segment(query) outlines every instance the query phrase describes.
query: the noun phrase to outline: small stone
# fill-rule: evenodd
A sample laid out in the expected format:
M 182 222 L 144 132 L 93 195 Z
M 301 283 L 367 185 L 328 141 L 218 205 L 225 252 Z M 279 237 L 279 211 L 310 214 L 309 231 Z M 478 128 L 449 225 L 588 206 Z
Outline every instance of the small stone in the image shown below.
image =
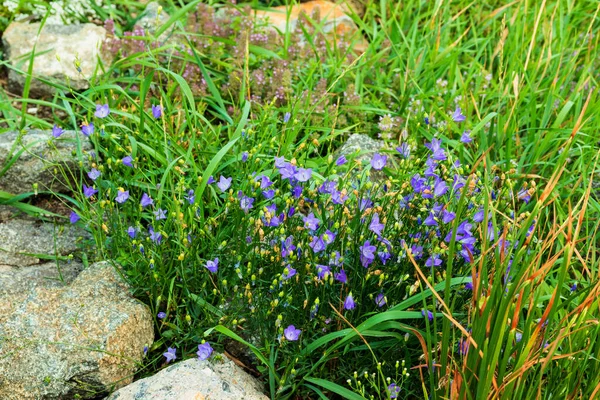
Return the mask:
M 33 76 L 65 85 L 75 90 L 84 90 L 90 87 L 89 82 L 97 71 L 99 53 L 99 46 L 104 40 L 106 36 L 106 29 L 92 24 L 62 25 L 46 24 L 38 36 L 41 23 L 34 23 L 12 22 L 3 34 L 2 39 L 9 63 L 14 67 L 26 72 L 29 64 L 29 55 L 35 46 L 37 55 L 34 60 Z M 34 98 L 54 95 L 54 88 L 37 79 L 32 79 L 29 96 Z M 16 93 L 22 93 L 26 79 L 24 75 L 9 69 L 8 80 L 10 90 Z
M 345 144 L 338 150 L 336 158 L 343 155 L 347 157 L 354 154 L 359 150 L 362 154 L 355 160 L 360 161 L 366 159 L 371 159 L 373 154 L 382 150 L 385 146 L 384 141 L 375 140 L 364 134 L 352 134 L 347 140 Z
M 328 1 L 320 0 L 315 0 L 289 7 L 285 6 L 275 7 L 267 11 L 259 10 L 255 12 L 257 18 L 264 19 L 275 29 L 281 33 L 285 33 L 288 27 L 293 33 L 302 15 L 312 19 L 314 15 L 319 15 L 322 24 L 321 28 L 327 39 L 332 44 L 343 39 L 347 43 L 353 44 L 354 51 L 358 53 L 363 53 L 368 46 L 368 42 L 362 35 L 355 23 L 349 15 L 351 9 L 344 4 L 340 5 Z M 288 22 L 288 11 L 289 13 L 289 25 Z
M 144 11 L 136 22 L 135 24 L 143 28 L 146 33 L 154 34 L 154 32 L 168 21 L 170 17 L 159 4 L 158 2 L 151 2 L 146 5 L 146 7 Z M 173 25 L 168 31 L 174 29 L 175 25 Z M 165 35 L 165 32 L 161 37 Z
M 154 335 L 151 313 L 147 307 L 130 296 L 129 287 L 111 264 L 105 262 L 94 264 L 84 270 L 68 287 L 48 288 L 38 287 L 29 292 L 25 300 L 12 311 L 0 326 L 0 399 L 11 400 L 92 398 L 128 384 L 143 358 L 144 346 L 152 344 Z
M 262 385 L 256 380 L 227 358 L 221 360 L 211 359 L 203 361 L 196 359 L 189 359 L 172 365 L 160 371 L 155 375 L 135 382 L 115 392 L 104 400 L 124 400 L 147 399 L 174 400 L 191 400 L 206 399 L 235 400 L 241 399 L 250 400 L 265 400 L 269 398 L 263 394 Z
M 16 195 L 33 191 L 33 187 L 36 183 L 39 191 L 50 190 L 56 192 L 70 192 L 75 184 L 66 180 L 60 170 L 65 170 L 67 177 L 77 176 L 80 168 L 77 157 L 73 155 L 77 148 L 77 140 L 81 141 L 82 151 L 88 151 L 92 149 L 88 140 L 81 135 L 77 139 L 75 131 L 66 131 L 57 139 L 53 139 L 51 131 L 30 130 L 21 135 L 17 132 L 10 132 L 0 135 L 0 165 L 4 166 L 16 154 L 20 154 L 17 160 L 0 179 L 0 190 Z M 13 148 L 15 141 L 19 143 Z

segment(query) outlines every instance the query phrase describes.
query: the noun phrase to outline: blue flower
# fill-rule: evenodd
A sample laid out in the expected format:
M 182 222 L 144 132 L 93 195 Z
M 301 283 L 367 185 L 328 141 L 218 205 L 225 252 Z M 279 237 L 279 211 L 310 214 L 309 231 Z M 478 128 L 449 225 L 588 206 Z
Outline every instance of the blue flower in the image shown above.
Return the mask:
M 85 197 L 88 198 L 89 198 L 95 194 L 98 193 L 98 190 L 97 190 L 92 187 L 88 187 L 87 185 L 83 184 L 83 192 Z
M 378 213 L 374 213 L 372 219 L 372 220 L 369 226 L 369 230 L 380 236 L 382 235 L 382 232 L 385 227 L 385 225 L 381 223 L 380 222 L 379 215 Z
M 205 265 L 205 269 L 206 268 L 212 273 L 216 273 L 218 270 L 218 265 L 219 261 L 218 257 L 213 260 L 208 260 Z
M 160 208 L 153 212 L 156 220 L 162 220 L 166 219 L 166 210 Z
M 217 187 L 223 192 L 224 192 L 231 187 L 232 177 L 228 178 L 223 177 L 225 176 L 220 176 L 219 182 L 217 183 Z
M 121 204 L 128 200 L 129 196 L 129 191 L 125 191 L 124 189 L 120 188 L 117 193 L 115 200 L 117 203 Z
M 335 274 L 334 275 L 334 279 L 341 283 L 346 284 L 348 280 L 345 272 L 343 269 L 339 272 Z
M 314 236 L 309 244 L 309 246 L 313 249 L 314 253 L 317 253 L 322 251 L 325 250 L 326 246 L 325 242 L 323 241 L 322 237 L 315 237 Z
M 429 321 L 433 321 L 434 317 L 433 313 L 431 311 L 422 309 L 424 310 L 421 311 L 423 317 L 425 317 L 429 319 Z
M 253 208 L 254 198 L 249 197 L 245 196 L 242 196 L 240 199 L 240 208 L 246 213 L 248 213 L 251 208 Z
M 300 329 L 296 329 L 294 325 L 289 325 L 284 331 L 284 335 L 287 340 L 292 341 L 297 341 L 302 331 Z
M 134 239 L 137 235 L 138 231 L 138 229 L 132 226 L 129 226 L 127 232 L 130 237 L 130 238 Z
M 320 220 L 316 218 L 312 212 L 308 215 L 309 216 L 303 217 L 304 227 L 312 230 L 316 230 L 319 226 Z
M 371 161 L 371 165 L 373 169 L 377 170 L 381 170 L 385 166 L 387 161 L 387 157 L 386 155 L 382 155 L 378 153 L 375 153 Z
M 473 139 L 470 136 L 470 131 L 464 131 L 461 136 L 460 141 L 463 143 L 468 143 L 472 142 Z
M 335 164 L 338 166 L 340 166 L 346 163 L 347 161 L 346 157 L 343 155 L 342 155 L 336 160 Z
M 428 267 L 432 267 L 441 265 L 442 263 L 442 261 L 439 254 L 433 254 L 433 255 L 429 257 L 426 261 L 425 265 Z
M 153 200 L 148 194 L 144 193 L 143 194 L 140 203 L 140 204 L 142 207 L 146 207 L 153 204 Z
M 434 217 L 433 213 L 430 212 L 429 216 L 426 218 L 424 222 L 423 222 L 425 226 L 437 226 L 438 224 Z
M 380 293 L 376 296 L 375 301 L 376 305 L 381 308 L 381 307 L 385 306 L 387 302 L 385 297 L 383 293 Z
M 206 343 L 198 345 L 198 350 L 196 354 L 198 355 L 199 360 L 203 361 L 209 358 L 213 352 L 212 348 L 208 342 L 206 342 Z
M 369 240 L 366 240 L 363 245 L 359 247 L 360 253 L 360 259 L 363 266 L 363 267 L 368 268 L 369 265 L 374 261 L 376 248 L 375 246 L 371 245 Z
M 273 183 L 267 176 L 263 175 L 260 178 L 260 187 L 261 189 L 265 189 L 271 186 Z
M 453 212 L 449 212 L 451 211 L 444 210 L 442 214 L 442 221 L 445 225 L 446 224 L 454 220 L 456 216 L 457 215 Z
M 331 270 L 329 266 L 318 264 L 316 265 L 317 271 L 317 275 L 319 279 L 323 279 L 328 277 L 327 276 L 331 274 Z
M 90 135 L 94 133 L 94 124 L 92 123 L 84 123 L 83 125 L 82 123 L 81 131 L 84 136 L 89 137 Z
M 189 189 L 187 195 L 185 196 L 186 202 L 187 200 L 190 205 L 194 204 L 195 200 L 195 193 L 193 189 Z
M 96 105 L 96 110 L 94 114 L 97 118 L 103 118 L 107 117 L 110 113 L 110 110 L 108 104 L 103 104 L 105 105 Z
M 283 272 L 282 277 L 284 280 L 287 280 L 296 275 L 297 271 L 297 270 L 288 265 L 284 270 L 284 274 Z
M 152 105 L 151 110 L 153 117 L 156 119 L 160 118 L 162 115 L 162 107 L 159 105 Z
M 71 211 L 70 216 L 70 223 L 73 224 L 74 224 L 80 220 L 80 216 L 74 211 Z
M 99 177 L 101 176 L 101 172 L 94 168 L 92 168 L 87 174 L 90 179 L 94 181 Z
M 394 383 L 391 383 L 387 388 L 390 393 L 390 398 L 392 399 L 396 399 L 398 396 L 401 390 L 401 388 Z
M 344 309 L 349 310 L 351 310 L 355 308 L 355 302 L 353 298 L 352 293 L 350 293 L 346 298 L 344 302 Z
M 523 188 L 523 189 L 519 191 L 517 196 L 519 200 L 521 200 L 525 202 L 526 204 L 530 202 L 531 197 L 527 189 Z
M 433 154 L 431 156 L 432 159 L 438 161 L 443 161 L 447 159 L 444 149 L 441 146 L 441 140 L 439 139 L 433 138 L 431 142 L 431 143 L 426 144 L 425 146 L 431 150 Z
M 572 283 L 574 284 L 570 287 L 570 291 L 573 292 L 577 290 L 577 283 Z
M 132 165 L 133 160 L 131 156 L 127 156 L 121 159 L 122 163 L 127 166 L 133 168 L 133 163 Z
M 303 190 L 303 189 L 301 186 L 297 185 L 293 187 L 292 192 L 293 196 L 296 198 L 300 198 L 302 194 Z
M 400 154 L 402 157 L 406 159 L 410 157 L 411 150 L 409 145 L 407 143 L 403 143 L 398 147 L 396 147 L 396 149 Z
M 163 353 L 163 355 L 166 359 L 167 364 L 168 363 L 176 359 L 176 348 L 172 348 L 170 346 L 167 351 L 168 352 Z
M 439 197 L 444 195 L 448 191 L 448 187 L 445 181 L 441 179 L 438 178 L 435 183 L 434 186 L 433 190 L 434 194 L 434 197 Z
M 55 124 L 52 129 L 52 134 L 54 138 L 57 138 L 61 136 L 64 132 L 64 130 L 63 129 L 59 127 Z
M 294 178 L 300 182 L 304 182 L 309 181 L 312 175 L 312 170 L 309 168 L 299 168 L 295 174 L 294 173 Z
M 463 122 L 466 118 L 462 113 L 461 109 L 460 107 L 456 107 L 455 111 L 453 112 L 451 116 L 453 121 L 456 122 Z

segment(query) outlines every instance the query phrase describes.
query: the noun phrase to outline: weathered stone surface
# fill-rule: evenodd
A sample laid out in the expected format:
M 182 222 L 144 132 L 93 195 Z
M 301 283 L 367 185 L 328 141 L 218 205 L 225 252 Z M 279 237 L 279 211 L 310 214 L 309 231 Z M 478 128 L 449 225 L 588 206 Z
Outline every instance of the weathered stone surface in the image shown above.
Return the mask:
M 57 225 L 22 219 L 12 219 L 0 223 L 0 265 L 4 265 L 24 267 L 41 263 L 39 258 L 33 254 L 54 256 L 71 254 L 77 250 L 77 239 L 81 237 L 89 237 L 86 232 L 72 225 Z
M 52 81 L 68 86 L 75 90 L 84 90 L 89 88 L 89 81 L 97 71 L 99 53 L 99 46 L 107 35 L 104 28 L 91 24 L 63 25 L 49 24 L 45 25 L 39 36 L 36 44 L 41 23 L 32 23 L 12 22 L 2 36 L 7 58 L 12 66 L 24 71 L 28 71 L 29 55 L 35 46 L 37 55 L 34 60 L 33 73 L 34 77 Z M 29 96 L 40 97 L 54 94 L 54 89 L 38 79 L 33 79 Z M 18 94 L 21 94 L 25 81 L 25 76 L 10 69 L 9 74 L 9 89 Z
M 36 130 L 30 130 L 21 135 L 17 132 L 8 132 L 0 135 L 0 166 L 4 166 L 13 156 L 20 153 L 18 159 L 0 179 L 0 190 L 16 195 L 32 191 L 33 184 L 38 183 L 38 190 L 51 190 L 57 192 L 70 192 L 73 184 L 65 179 L 64 175 L 77 177 L 80 168 L 77 156 L 73 155 L 77 148 L 77 133 L 73 131 L 66 131 L 58 138 L 53 138 L 50 131 Z M 88 139 L 82 135 L 78 135 L 83 151 L 92 150 Z M 18 142 L 12 153 L 13 146 L 16 141 Z
M 152 34 L 160 27 L 168 21 L 170 17 L 161 7 L 158 2 L 153 1 L 147 4 L 145 10 L 135 24 L 143 28 L 145 32 Z M 168 29 L 167 31 L 175 29 L 173 24 L 173 29 Z M 160 36 L 163 37 L 164 34 Z
M 329 1 L 319 0 L 298 4 L 290 7 L 284 6 L 275 7 L 267 11 L 259 10 L 255 12 L 257 18 L 265 19 L 274 28 L 280 32 L 294 31 L 302 15 L 312 18 L 316 15 L 320 17 L 322 26 L 321 28 L 328 41 L 332 43 L 343 40 L 348 43 L 353 43 L 353 49 L 357 52 L 361 53 L 365 51 L 368 46 L 368 42 L 362 35 L 355 23 L 349 15 L 351 9 L 344 4 L 339 5 Z M 289 23 L 287 15 L 289 11 Z
M 73 281 L 83 268 L 83 266 L 80 262 L 74 261 L 68 262 L 60 261 L 58 265 L 54 262 L 49 262 L 38 265 L 26 267 L 20 267 L 0 264 L 0 326 L 15 311 L 16 307 L 20 305 L 35 288 L 40 287 L 46 288 L 53 287 L 63 287 Z
M 338 157 L 343 155 L 348 156 L 359 151 L 362 153 L 356 160 L 361 161 L 365 159 L 371 159 L 373 153 L 377 152 L 383 149 L 385 145 L 383 141 L 375 140 L 367 135 L 361 134 L 352 134 L 343 146 L 338 150 L 337 155 Z
M 207 400 L 211 399 L 230 400 L 238 399 L 253 400 L 267 400 L 258 381 L 246 373 L 229 359 L 224 357 L 223 361 L 213 360 L 200 361 L 196 359 L 189 359 L 175 364 L 159 372 L 154 376 L 140 380 L 115 392 L 104 400 L 125 400 L 144 399 L 177 400 Z
M 8 400 L 53 399 L 90 398 L 130 383 L 138 363 L 142 361 L 144 344 L 150 345 L 153 340 L 152 318 L 147 307 L 130 297 L 129 289 L 117 272 L 108 262 L 90 265 L 67 288 L 35 288 L 0 326 L 0 399 Z

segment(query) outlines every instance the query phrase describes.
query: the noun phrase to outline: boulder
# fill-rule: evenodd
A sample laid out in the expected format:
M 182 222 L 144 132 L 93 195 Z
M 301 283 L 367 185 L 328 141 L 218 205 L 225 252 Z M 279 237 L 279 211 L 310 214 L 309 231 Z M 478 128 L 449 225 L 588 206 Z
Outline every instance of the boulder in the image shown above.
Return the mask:
M 220 360 L 209 360 L 201 361 L 197 359 L 189 359 L 172 365 L 162 370 L 153 376 L 137 381 L 115 392 L 104 400 L 127 400 L 144 399 L 177 400 L 207 400 L 211 399 L 228 400 L 264 400 L 269 399 L 263 393 L 260 383 L 256 379 L 249 375 L 227 358 Z
M 30 90 L 30 97 L 52 96 L 55 89 L 40 80 L 46 80 L 67 86 L 74 90 L 84 90 L 90 87 L 90 80 L 98 71 L 100 51 L 99 46 L 104 40 L 106 36 L 106 29 L 92 24 L 61 25 L 55 24 L 46 24 L 38 36 L 41 23 L 12 22 L 2 36 L 7 59 L 12 67 L 16 68 L 27 73 L 29 64 L 29 57 L 35 45 L 36 54 L 33 69 L 33 76 L 40 79 L 33 79 Z M 10 68 L 8 78 L 10 90 L 21 95 L 25 82 L 25 75 L 17 72 Z
M 0 326 L 0 398 L 10 400 L 92 398 L 130 383 L 134 374 L 144 355 L 144 346 L 153 343 L 153 330 L 152 317 L 148 308 L 130 296 L 129 287 L 110 263 L 104 262 L 94 264 L 84 271 L 67 287 L 34 288 Z
M 275 7 L 269 10 L 259 10 L 255 11 L 256 17 L 267 21 L 270 26 L 280 32 L 285 33 L 288 29 L 293 32 L 302 17 L 307 17 L 311 19 L 317 15 L 320 19 L 320 29 L 330 43 L 334 44 L 342 40 L 353 45 L 353 50 L 358 53 L 362 53 L 368 48 L 368 42 L 362 35 L 360 31 L 350 16 L 351 9 L 344 4 L 336 4 L 329 1 L 319 0 L 315 0 L 301 4 Z M 289 23 L 288 20 L 288 11 L 289 13 Z
M 71 179 L 78 176 L 77 172 L 81 169 L 78 158 L 75 154 L 78 147 L 78 139 L 81 145 L 82 151 L 86 152 L 91 150 L 91 146 L 88 140 L 84 136 L 73 131 L 66 131 L 58 138 L 53 138 L 51 131 L 37 130 L 29 130 L 22 134 L 12 131 L 0 135 L 0 169 L 18 155 L 17 159 L 4 175 L 0 176 L 0 190 L 8 192 L 15 195 L 33 191 L 32 186 L 38 183 L 38 190 L 51 190 L 57 192 L 70 192 L 74 185 Z
M 39 264 L 44 255 L 51 257 L 58 255 L 66 256 L 76 251 L 78 238 L 89 238 L 89 234 L 80 228 L 70 225 L 58 225 L 30 220 L 20 219 L 11 219 L 0 223 L 0 265 L 6 265 L 24 267 Z
M 83 269 L 83 265 L 77 261 L 59 261 L 58 263 L 54 262 L 48 262 L 33 266 L 21 267 L 10 265 L 4 265 L 0 264 L 0 325 L 4 323 L 7 319 L 35 288 L 63 287 L 73 281 Z

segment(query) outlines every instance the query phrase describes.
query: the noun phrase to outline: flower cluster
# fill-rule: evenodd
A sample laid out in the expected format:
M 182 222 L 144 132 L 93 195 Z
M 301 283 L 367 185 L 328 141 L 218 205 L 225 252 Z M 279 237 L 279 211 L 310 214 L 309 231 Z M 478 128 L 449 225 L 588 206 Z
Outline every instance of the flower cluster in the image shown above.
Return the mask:
M 316 165 L 306 158 L 290 158 L 274 153 L 273 148 L 253 143 L 250 134 L 244 132 L 234 158 L 207 180 L 187 177 L 185 162 L 176 164 L 180 176 L 170 183 L 167 178 L 158 182 L 144 177 L 140 171 L 151 159 L 126 147 L 117 158 L 107 151 L 92 160 L 82 192 L 83 204 L 90 209 L 72 213 L 71 223 L 88 223 L 104 236 L 110 253 L 126 261 L 127 274 L 144 282 L 142 296 L 153 293 L 160 332 L 178 322 L 183 332 L 221 324 L 244 335 L 251 331 L 260 341 L 276 342 L 285 357 L 294 357 L 299 346 L 342 328 L 347 323 L 360 323 L 364 315 L 384 312 L 422 289 L 421 273 L 433 284 L 445 280 L 445 267 L 451 260 L 453 277 L 468 277 L 483 248 L 493 246 L 510 257 L 509 249 L 524 245 L 518 242 L 516 228 L 526 219 L 519 209 L 535 199 L 535 183 L 516 188 L 505 172 L 494 168 L 494 186 L 488 189 L 479 175 L 460 163 L 455 151 L 442 139 L 435 136 L 421 146 L 406 140 L 394 150 L 383 148 L 362 162 L 354 154 L 329 158 L 325 164 Z M 413 309 L 422 317 L 413 322 L 418 326 L 430 325 L 439 314 L 434 305 L 418 305 Z M 108 103 L 98 104 L 93 121 L 85 126 L 103 126 L 102 121 L 113 117 Z M 102 150 L 112 143 L 98 131 L 83 132 Z M 193 343 L 201 361 L 213 354 L 209 343 Z M 163 108 L 154 103 L 146 112 L 156 120 L 164 119 Z M 448 115 L 457 124 L 465 120 L 459 107 Z M 399 381 L 387 383 L 389 395 L 399 395 Z M 177 359 L 175 346 L 164 353 L 166 363 Z M 466 296 L 473 287 L 469 283 L 459 288 Z M 140 179 L 125 179 L 132 173 Z M 510 270 L 504 280 L 510 285 Z

